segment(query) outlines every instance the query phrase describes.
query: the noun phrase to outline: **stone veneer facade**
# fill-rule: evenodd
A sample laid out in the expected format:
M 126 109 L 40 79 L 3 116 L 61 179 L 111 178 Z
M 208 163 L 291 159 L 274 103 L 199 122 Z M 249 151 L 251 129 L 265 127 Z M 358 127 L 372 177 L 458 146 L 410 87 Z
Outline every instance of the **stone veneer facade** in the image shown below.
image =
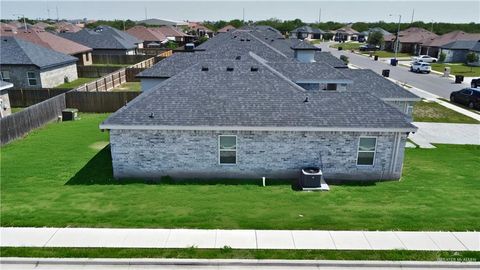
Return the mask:
M 269 131 L 202 131 L 144 130 L 122 130 L 112 129 L 110 135 L 113 168 L 115 178 L 140 178 L 159 179 L 163 176 L 170 176 L 176 178 L 260 178 L 264 176 L 271 179 L 289 178 L 294 179 L 298 177 L 302 168 L 309 166 L 319 166 L 322 162 L 325 180 L 386 180 L 399 179 L 402 171 L 406 133 L 390 132 L 307 132 L 293 131 L 289 132 Z M 237 165 L 219 165 L 219 135 L 237 135 Z M 360 136 L 377 137 L 377 142 L 374 166 L 357 166 L 357 152 Z

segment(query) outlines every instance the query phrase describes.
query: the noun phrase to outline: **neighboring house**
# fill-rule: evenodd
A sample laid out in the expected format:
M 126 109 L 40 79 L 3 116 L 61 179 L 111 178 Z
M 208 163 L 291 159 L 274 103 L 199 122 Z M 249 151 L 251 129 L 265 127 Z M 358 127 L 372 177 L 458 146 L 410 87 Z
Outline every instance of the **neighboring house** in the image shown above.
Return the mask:
M 26 30 L 19 30 L 15 36 L 22 39 L 53 50 L 62 53 L 76 57 L 79 61 L 76 63 L 79 65 L 92 65 L 92 57 L 91 55 L 92 49 L 88 47 L 83 45 L 61 37 L 46 31 L 32 30 L 24 31 Z
M 218 33 L 224 33 L 237 29 L 233 26 L 231 25 L 227 25 L 223 27 L 216 32 Z
M 196 37 L 202 37 L 204 36 L 213 37 L 214 32 L 210 29 L 205 26 L 199 22 L 190 22 L 189 21 L 188 26 L 192 33 L 193 32 Z
M 456 41 L 467 40 L 473 40 L 477 41 L 480 40 L 480 34 L 466 33 L 462 31 L 454 31 L 447 33 L 432 39 L 424 42 L 421 47 L 421 55 L 429 55 L 438 58 L 440 54 L 440 48 L 445 45 Z
M 62 33 L 75 33 L 80 31 L 84 28 L 82 28 L 77 25 L 64 21 L 60 21 L 62 22 L 56 22 L 58 23 L 54 24 L 54 28 L 55 28 L 57 32 Z
M 178 28 L 177 27 L 169 26 L 163 26 L 156 28 L 152 28 L 153 30 L 158 32 L 167 37 L 168 40 L 174 41 L 180 45 L 184 45 L 184 44 L 192 42 L 194 37 L 185 33 Z
M 438 37 L 439 36 L 429 31 L 422 28 L 412 27 L 405 30 L 399 32 L 399 45 L 398 52 L 410 53 L 415 55 L 419 55 L 421 51 L 421 47 L 423 43 L 430 41 L 430 40 Z M 395 51 L 396 37 L 396 33 L 385 37 L 385 48 L 388 50 Z
M 129 34 L 135 37 L 140 40 L 143 40 L 143 46 L 144 48 L 153 47 L 159 47 L 168 42 L 168 38 L 162 32 L 154 30 L 156 29 L 154 28 L 146 28 L 148 27 L 138 25 L 131 28 L 126 31 Z
M 36 29 L 42 30 L 45 30 L 45 28 L 48 28 L 53 26 L 49 24 L 44 22 L 39 22 L 33 25 Z
M 97 55 L 101 54 L 106 55 L 110 54 L 113 55 L 132 55 L 136 54 L 138 48 L 143 48 L 143 41 L 125 32 L 109 26 L 100 26 L 92 30 L 83 29 L 83 30 L 73 33 L 67 32 L 58 34 L 62 37 L 84 45 L 93 49 L 92 54 Z
M 382 34 L 384 37 L 392 35 L 391 34 L 391 33 L 379 27 L 375 27 L 359 33 L 358 36 L 358 41 L 363 42 L 368 41 L 368 38 L 371 33 L 378 32 L 382 33 Z
M 5 36 L 9 36 L 13 35 L 17 33 L 17 28 L 11 25 L 6 23 L 0 22 L 0 35 Z
M 334 39 L 336 41 L 357 41 L 358 39 L 359 32 L 355 30 L 350 26 L 352 25 L 348 25 L 333 31 L 335 32 Z
M 12 88 L 13 84 L 9 82 L 6 82 L 2 80 L 0 80 L 0 118 L 6 117 L 7 116 L 11 114 L 11 110 L 9 98 L 8 89 Z
M 141 24 L 142 24 L 150 26 L 188 26 L 188 23 L 182 21 L 178 21 L 165 19 L 161 19 L 151 18 L 153 19 L 148 19 L 139 21 L 136 23 Z
M 477 54 L 480 58 L 480 40 L 461 40 L 452 42 L 440 47 L 440 53 L 445 53 L 445 62 L 455 62 L 464 63 L 467 61 L 466 57 L 468 53 L 472 52 Z M 480 65 L 480 61 L 475 63 L 470 63 L 476 65 Z
M 141 95 L 112 115 L 100 125 L 101 129 L 110 131 L 110 141 L 114 178 L 128 178 L 159 179 L 163 177 L 209 179 L 213 178 L 270 179 L 296 179 L 303 168 L 311 166 L 320 167 L 326 180 L 356 181 L 360 180 L 373 181 L 401 178 L 405 144 L 408 134 L 417 130 L 403 113 L 366 91 L 360 92 L 349 91 L 341 86 L 349 81 L 336 69 L 323 66 L 319 63 L 281 62 L 272 63 L 250 52 L 238 60 L 216 60 L 199 63 L 156 86 L 155 90 Z M 305 88 L 305 83 L 318 81 L 327 82 L 326 88 Z M 328 87 L 329 83 L 340 87 Z
M 322 39 L 324 32 L 322 30 L 305 25 L 305 26 L 300 27 L 295 29 L 291 31 L 290 36 L 299 39 Z
M 37 45 L 14 36 L 9 37 L 1 37 L 1 45 L 0 70 L 1 80 L 13 83 L 16 89 L 27 89 L 50 88 L 55 87 L 66 82 L 77 80 L 77 68 L 76 63 L 78 59 L 74 57 Z

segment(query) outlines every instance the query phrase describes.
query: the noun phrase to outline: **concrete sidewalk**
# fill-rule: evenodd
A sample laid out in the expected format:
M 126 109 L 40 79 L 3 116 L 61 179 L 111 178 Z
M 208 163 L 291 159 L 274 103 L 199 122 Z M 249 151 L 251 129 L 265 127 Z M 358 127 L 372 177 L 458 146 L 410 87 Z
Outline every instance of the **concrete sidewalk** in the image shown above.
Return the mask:
M 408 138 L 420 147 L 423 148 L 436 148 L 431 144 L 461 144 L 480 145 L 480 124 L 463 124 L 441 123 L 419 122 L 413 122 L 414 125 L 418 127 L 418 131 L 415 133 L 411 133 Z
M 226 246 L 236 249 L 318 249 L 341 250 L 392 250 L 396 249 L 413 250 L 431 250 L 480 251 L 480 232 L 419 232 L 377 231 L 339 231 L 263 230 L 213 230 L 191 229 L 118 229 L 96 228 L 33 228 L 5 227 L 0 229 L 0 245 L 14 247 L 28 246 L 33 247 L 105 247 L 128 248 L 185 248 L 194 246 L 198 248 L 222 248 Z

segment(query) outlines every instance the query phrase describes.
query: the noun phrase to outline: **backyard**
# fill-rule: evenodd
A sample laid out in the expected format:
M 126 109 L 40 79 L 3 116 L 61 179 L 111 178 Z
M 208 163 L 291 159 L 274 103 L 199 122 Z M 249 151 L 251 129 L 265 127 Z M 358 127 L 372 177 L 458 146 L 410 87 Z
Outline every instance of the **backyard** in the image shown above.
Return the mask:
M 88 83 L 97 79 L 99 78 L 79 78 L 75 80 L 70 82 L 59 85 L 56 87 L 54 88 L 75 88 Z
M 431 65 L 433 70 L 440 72 L 444 72 L 444 68 L 446 67 L 450 67 L 451 69 L 451 74 L 456 75 L 462 75 L 466 77 L 476 77 L 480 76 L 480 66 L 467 66 L 466 64 L 462 63 L 451 63 L 447 64 L 443 63 L 432 63 Z
M 293 192 L 289 183 L 282 183 L 261 188 L 259 179 L 228 184 L 228 180 L 207 184 L 150 184 L 139 181 L 125 181 L 120 184 L 113 179 L 107 132 L 100 132 L 98 124 L 106 118 L 107 114 L 80 114 L 81 120 L 72 122 L 54 123 L 33 132 L 24 138 L 1 148 L 1 226 L 143 227 L 170 228 L 209 228 L 304 229 L 365 230 L 479 230 L 480 178 L 478 171 L 480 164 L 480 146 L 437 145 L 437 149 L 407 149 L 403 177 L 401 181 L 331 186 L 330 192 Z

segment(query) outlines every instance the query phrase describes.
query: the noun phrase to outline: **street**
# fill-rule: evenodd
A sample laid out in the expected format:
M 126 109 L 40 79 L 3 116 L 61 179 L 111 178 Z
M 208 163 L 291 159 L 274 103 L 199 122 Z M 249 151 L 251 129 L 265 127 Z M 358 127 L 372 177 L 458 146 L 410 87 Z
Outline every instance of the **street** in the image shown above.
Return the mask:
M 346 55 L 349 59 L 350 64 L 366 69 L 370 69 L 380 74 L 383 69 L 390 69 L 390 77 L 403 83 L 406 83 L 420 89 L 427 91 L 431 93 L 448 99 L 451 92 L 459 90 L 469 86 L 466 84 L 455 84 L 452 79 L 442 77 L 442 76 L 434 73 L 426 74 L 411 73 L 407 67 L 399 66 L 393 66 L 381 61 L 375 61 L 371 58 L 353 53 L 345 50 L 339 51 L 337 49 L 328 47 L 334 43 L 325 43 L 327 42 L 316 45 L 324 51 L 330 51 L 334 56 L 338 57 L 341 55 Z

